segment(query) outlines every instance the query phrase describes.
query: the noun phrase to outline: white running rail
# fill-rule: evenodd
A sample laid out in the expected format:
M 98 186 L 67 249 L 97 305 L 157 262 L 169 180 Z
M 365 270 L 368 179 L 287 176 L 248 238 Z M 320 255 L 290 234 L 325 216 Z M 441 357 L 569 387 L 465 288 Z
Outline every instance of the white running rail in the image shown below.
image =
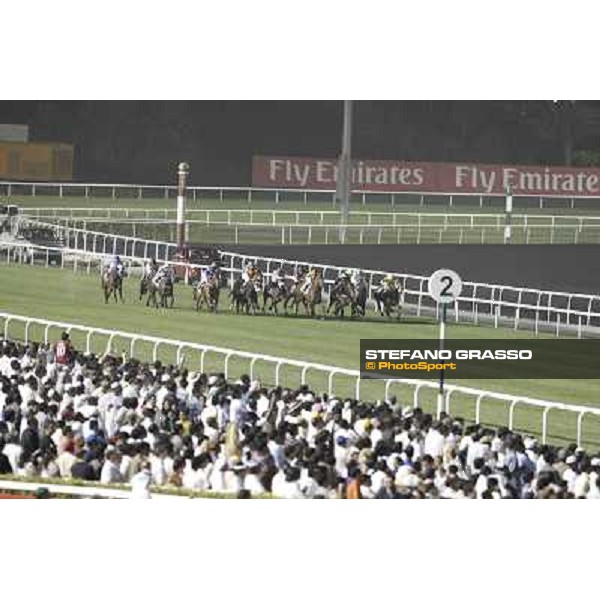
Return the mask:
M 464 282 L 460 298 L 450 308 L 450 315 L 456 322 L 483 323 L 492 323 L 494 327 L 509 326 L 517 330 L 522 325 L 538 334 L 541 331 L 550 331 L 559 336 L 561 332 L 576 333 L 579 338 L 584 334 L 600 335 L 600 296 L 477 282 Z M 129 237 L 35 221 L 22 216 L 16 222 L 51 228 L 64 239 L 66 247 L 80 249 L 90 254 L 103 254 L 118 253 L 125 257 L 154 258 L 177 265 L 187 265 L 170 260 L 177 246 L 173 243 Z M 249 260 L 257 261 L 264 273 L 268 275 L 276 268 L 283 266 L 289 276 L 296 266 L 315 266 L 323 270 L 326 293 L 342 271 L 353 267 L 331 265 L 220 251 L 221 260 L 232 284 L 236 275 L 242 272 L 244 264 Z M 402 304 L 412 308 L 417 316 L 425 315 L 437 310 L 437 306 L 427 292 L 428 277 L 395 271 L 395 276 L 403 281 Z M 386 272 L 366 269 L 362 271 L 368 283 L 369 298 L 373 301 L 373 294 Z M 197 265 L 187 264 L 192 268 Z
M 76 497 L 110 499 L 132 499 L 132 492 L 125 489 L 102 487 L 98 485 L 69 485 L 67 482 L 63 484 L 39 482 L 35 483 L 13 479 L 4 479 L 0 475 L 0 490 L 27 492 L 34 492 L 41 488 L 45 488 L 51 493 L 65 495 Z M 189 496 L 176 494 L 156 493 L 151 493 L 151 499 L 168 500 L 180 500 L 189 499 Z M 190 489 L 190 495 L 194 492 Z
M 331 243 L 338 244 L 340 224 L 334 219 L 323 219 L 330 222 L 308 222 L 302 212 L 285 211 L 292 219 L 276 221 L 276 211 L 267 211 L 270 220 L 262 219 L 251 211 L 247 213 L 248 220 L 233 220 L 230 209 L 227 215 L 211 215 L 213 211 L 206 211 L 204 215 L 192 215 L 186 221 L 188 239 L 204 239 L 208 236 L 221 242 L 228 241 L 236 244 L 260 240 L 264 243 L 294 244 Z M 351 222 L 345 226 L 348 232 L 347 243 L 369 244 L 434 243 L 482 244 L 487 243 L 506 243 L 503 223 L 497 215 L 470 222 L 452 222 L 452 215 L 431 215 L 440 218 L 438 222 L 425 219 L 430 215 L 415 214 L 404 222 L 398 222 L 397 213 L 388 213 L 388 223 L 372 223 Z M 562 216 L 563 221 L 556 221 L 557 216 L 536 218 L 529 217 L 515 220 L 511 226 L 513 243 L 600 243 L 600 220 L 583 221 L 589 217 L 571 218 Z M 133 216 L 118 218 L 119 210 L 107 209 L 114 216 L 90 217 L 54 216 L 36 211 L 35 218 L 44 218 L 65 226 L 84 230 L 102 227 L 119 234 L 130 233 L 132 238 L 141 235 L 162 235 L 174 240 L 176 222 L 171 218 L 164 218 L 163 211 L 151 218 Z M 317 220 L 328 213 L 324 211 L 312 214 Z M 359 213 L 354 213 L 355 220 L 360 221 Z M 361 213 L 370 217 L 375 213 Z M 34 213 L 24 212 L 28 217 Z
M 82 325 L 0 312 L 0 327 L 5 339 L 11 339 L 28 343 L 33 340 L 30 331 L 32 325 L 44 327 L 43 342 L 47 344 L 62 331 L 85 333 L 85 352 L 92 352 L 92 338 L 105 339 L 105 352 L 110 352 L 117 340 L 129 343 L 129 357 L 136 357 L 136 344 L 143 342 L 151 344 L 152 361 L 157 360 L 159 347 L 169 347 L 176 351 L 176 363 L 181 362 L 185 350 L 198 353 L 200 371 L 205 373 L 205 359 L 207 352 L 220 356 L 224 376 L 229 377 L 231 358 L 245 360 L 251 379 L 255 376 L 256 363 L 260 361 L 274 367 L 270 383 L 283 386 L 282 367 L 294 367 L 293 376 L 287 371 L 288 385 L 310 384 L 310 379 L 316 373 L 327 376 L 329 394 L 334 395 L 334 377 L 354 380 L 354 392 L 356 399 L 361 399 L 361 380 L 359 371 L 333 366 L 214 346 Z M 475 422 L 480 423 L 482 404 L 484 400 L 510 407 L 506 424 L 510 428 L 514 428 L 514 411 L 518 405 L 541 409 L 541 431 L 542 443 L 546 443 L 549 433 L 548 414 L 553 410 L 577 414 L 577 422 L 575 438 L 578 445 L 582 445 L 583 418 L 587 415 L 600 416 L 600 409 L 589 406 L 575 405 L 501 393 L 457 385 L 447 384 L 444 405 L 437 404 L 438 417 L 442 410 L 450 412 L 452 398 L 456 407 L 456 396 L 463 395 L 475 400 Z M 404 379 L 368 380 L 368 382 L 379 383 L 384 382 L 385 386 L 380 396 L 388 399 L 392 385 L 412 386 L 412 405 L 417 408 L 423 399 L 421 393 L 425 389 L 436 391 L 439 384 L 435 381 Z M 21 336 L 15 334 L 10 325 L 21 324 Z
M 327 210 L 290 210 L 195 208 L 185 210 L 191 221 L 218 224 L 308 225 L 339 223 L 339 211 L 333 209 Z M 375 225 L 393 226 L 405 224 L 440 226 L 446 227 L 456 225 L 475 227 L 492 225 L 504 227 L 505 213 L 455 213 L 380 211 L 356 211 L 350 214 L 351 223 L 370 226 Z M 100 222 L 107 220 L 121 219 L 156 222 L 175 221 L 176 215 L 176 208 L 84 207 L 53 207 L 40 206 L 20 208 L 20 213 L 28 217 Z M 564 224 L 582 227 L 587 224 L 600 225 L 600 216 L 588 215 L 551 215 L 522 213 L 512 215 L 512 224 L 525 226 L 538 224 L 552 226 Z
M 71 183 L 0 181 L 0 194 L 8 197 L 17 196 L 48 196 L 123 199 L 175 199 L 178 188 L 174 185 L 158 185 L 99 183 Z M 223 203 L 232 200 L 243 201 L 250 204 L 254 201 L 272 201 L 276 204 L 289 201 L 306 203 L 318 201 L 336 204 L 336 190 L 297 189 L 288 188 L 220 187 L 188 186 L 189 201 L 200 202 L 204 199 L 215 200 Z M 377 203 L 385 203 L 393 206 L 402 202 L 424 206 L 427 202 L 444 200 L 450 207 L 454 206 L 457 200 L 468 199 L 472 205 L 482 207 L 492 199 L 501 202 L 503 194 L 444 193 L 428 192 L 395 192 L 353 191 L 353 202 L 359 201 L 362 205 Z M 542 209 L 553 200 L 574 209 L 577 203 L 600 199 L 591 197 L 560 197 L 549 195 L 514 195 L 515 206 L 523 200 L 527 200 Z

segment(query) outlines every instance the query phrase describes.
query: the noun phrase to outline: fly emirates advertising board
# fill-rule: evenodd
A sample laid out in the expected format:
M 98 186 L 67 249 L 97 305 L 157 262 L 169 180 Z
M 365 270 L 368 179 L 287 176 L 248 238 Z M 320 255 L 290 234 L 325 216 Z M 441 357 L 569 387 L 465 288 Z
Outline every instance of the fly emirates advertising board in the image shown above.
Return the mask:
M 352 169 L 353 189 L 357 191 L 469 193 L 495 195 L 504 194 L 508 187 L 514 195 L 574 196 L 600 197 L 600 169 L 588 167 L 581 168 L 504 165 L 485 165 L 469 163 L 435 163 L 388 161 L 354 160 Z M 337 163 L 335 159 L 254 156 L 253 160 L 252 183 L 254 187 L 295 188 L 321 190 L 335 190 L 337 177 Z

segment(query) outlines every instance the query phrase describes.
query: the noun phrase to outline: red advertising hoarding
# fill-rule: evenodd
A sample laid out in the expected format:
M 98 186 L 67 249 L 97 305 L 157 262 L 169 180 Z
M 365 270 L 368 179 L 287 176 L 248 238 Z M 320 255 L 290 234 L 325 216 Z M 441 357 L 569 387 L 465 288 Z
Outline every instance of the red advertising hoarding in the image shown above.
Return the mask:
M 508 186 L 514 195 L 567 196 L 600 197 L 600 169 L 587 167 L 552 167 L 505 165 L 485 165 L 470 163 L 428 163 L 420 162 L 353 160 L 353 191 L 415 192 L 449 193 L 504 194 Z M 254 156 L 251 182 L 254 187 L 269 187 L 323 190 L 334 190 L 336 186 L 337 165 L 335 159 Z

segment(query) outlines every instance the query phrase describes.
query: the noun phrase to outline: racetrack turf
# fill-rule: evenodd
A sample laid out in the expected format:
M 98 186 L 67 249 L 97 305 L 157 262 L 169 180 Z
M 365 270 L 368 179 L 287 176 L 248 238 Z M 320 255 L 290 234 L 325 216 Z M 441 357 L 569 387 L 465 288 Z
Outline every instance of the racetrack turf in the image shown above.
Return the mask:
M 136 299 L 138 279 L 127 280 L 124 285 L 126 300 L 124 304 L 104 304 L 98 275 L 87 275 L 63 269 L 8 265 L 0 265 L 0 311 L 29 316 L 213 345 L 354 369 L 358 368 L 360 338 L 437 338 L 438 326 L 431 320 L 411 319 L 398 323 L 372 318 L 362 320 L 236 315 L 228 311 L 227 290 L 222 290 L 221 309 L 217 315 L 192 310 L 191 288 L 176 287 L 176 308 L 169 310 L 147 308 Z M 471 380 L 462 382 L 450 381 L 472 387 L 570 403 L 598 406 L 598 380 Z M 531 334 L 504 329 L 452 324 L 447 329 L 447 336 L 457 338 L 527 338 Z M 553 439 L 572 439 L 575 431 L 576 416 L 553 410 L 549 416 L 549 431 Z M 515 426 L 536 433 L 540 431 L 541 410 L 516 407 Z M 482 404 L 481 421 L 506 425 L 509 407 L 488 400 Z M 474 415 L 474 402 L 461 395 L 453 395 L 451 409 L 452 414 L 472 419 Z M 596 446 L 600 429 L 600 420 L 588 416 L 584 422 L 584 440 L 587 446 Z M 382 382 L 363 381 L 362 396 L 375 400 L 382 397 Z M 337 376 L 333 390 L 340 395 L 352 395 L 353 380 Z M 308 380 L 317 391 L 327 390 L 327 377 L 310 371 Z M 412 401 L 412 387 L 395 385 L 393 391 L 404 404 Z M 256 367 L 258 375 L 269 383 L 273 381 L 273 368 L 259 362 Z M 231 375 L 238 375 L 248 370 L 248 362 L 231 359 Z M 424 390 L 422 394 L 425 409 L 434 410 L 435 391 Z M 297 370 L 283 367 L 282 374 L 288 384 L 298 383 Z M 211 355 L 204 367 L 208 370 L 223 370 L 215 355 Z M 175 361 L 175 352 L 161 346 L 159 358 L 166 361 Z M 186 353 L 187 365 L 192 369 L 199 369 L 198 355 Z M 13 323 L 9 333 L 16 338 L 23 338 L 23 328 Z M 135 349 L 149 360 L 151 347 L 140 343 Z M 41 339 L 44 329 L 32 326 L 29 333 L 32 339 Z M 106 338 L 94 341 L 94 351 L 102 351 L 106 344 Z M 112 350 L 128 351 L 128 344 L 117 340 Z M 74 341 L 81 348 L 84 343 L 83 335 L 74 335 Z

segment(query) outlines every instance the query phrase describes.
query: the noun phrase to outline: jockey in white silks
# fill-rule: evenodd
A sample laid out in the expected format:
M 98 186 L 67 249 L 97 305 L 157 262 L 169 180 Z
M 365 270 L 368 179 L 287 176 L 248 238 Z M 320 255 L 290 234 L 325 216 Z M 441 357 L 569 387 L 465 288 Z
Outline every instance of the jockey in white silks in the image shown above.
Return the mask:
M 119 276 L 122 272 L 123 267 L 121 261 L 120 257 L 117 255 L 113 255 L 110 260 L 107 266 L 107 272 L 114 275 L 119 274 Z
M 281 269 L 276 269 L 272 272 L 271 276 L 271 280 L 273 285 L 278 288 L 283 289 L 284 285 L 284 277 L 281 271 Z
M 249 281 L 254 280 L 256 273 L 256 269 L 253 262 L 249 262 L 246 266 L 242 274 L 242 279 L 244 283 L 248 283 Z
M 157 267 L 156 262 L 153 258 L 152 260 L 148 260 L 144 265 L 143 276 L 144 279 L 149 279 L 153 276 L 156 271 Z
M 163 264 L 158 270 L 151 281 L 158 287 L 163 279 L 172 281 L 173 277 L 172 271 L 169 265 Z
M 360 282 L 362 278 L 362 271 L 358 270 L 355 269 L 352 274 L 351 278 L 351 282 L 354 287 L 356 288 Z
M 217 271 L 218 269 L 217 264 L 213 262 L 210 266 L 206 268 L 201 270 L 200 285 L 207 284 L 209 280 L 213 277 L 217 275 Z
M 313 268 L 308 272 L 306 274 L 304 280 L 301 287 L 301 291 L 304 295 L 305 294 L 310 290 L 314 274 L 315 274 L 315 269 Z

